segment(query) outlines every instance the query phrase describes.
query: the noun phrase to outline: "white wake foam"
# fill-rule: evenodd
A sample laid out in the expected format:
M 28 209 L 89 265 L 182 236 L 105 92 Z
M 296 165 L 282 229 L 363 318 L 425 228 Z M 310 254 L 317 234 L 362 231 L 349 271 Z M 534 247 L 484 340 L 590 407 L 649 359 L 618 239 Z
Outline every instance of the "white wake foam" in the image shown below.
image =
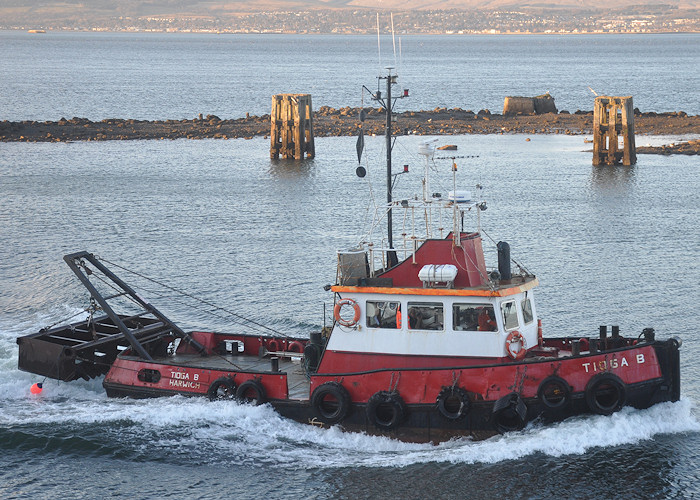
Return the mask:
M 538 453 L 555 456 L 583 454 L 594 448 L 636 443 L 659 435 L 700 431 L 700 424 L 693 415 L 691 402 L 663 403 L 646 410 L 625 409 L 611 416 L 582 416 L 549 426 L 532 425 L 522 431 L 477 442 L 464 438 L 436 445 L 405 443 L 387 438 L 344 432 L 337 428 L 326 430 L 284 419 L 267 405 L 255 407 L 229 402 L 210 402 L 204 399 L 177 397 L 147 400 L 109 399 L 92 383 L 73 386 L 62 384 L 56 393 L 50 386 L 40 397 L 28 395 L 5 407 L 0 422 L 8 426 L 16 425 L 91 426 L 119 427 L 120 439 L 143 443 L 145 448 L 183 456 L 198 463 L 271 463 L 292 468 L 366 466 L 404 466 L 432 462 L 463 463 L 490 463 L 518 459 Z
M 35 426 L 75 429 L 83 428 L 112 430 L 105 439 L 118 439 L 148 449 L 162 451 L 161 456 L 181 456 L 198 463 L 269 463 L 290 468 L 368 466 L 392 466 L 399 467 L 431 462 L 456 463 L 492 463 L 540 454 L 555 456 L 584 454 L 594 448 L 633 444 L 663 434 L 700 432 L 700 424 L 693 414 L 693 402 L 687 398 L 675 403 L 660 404 L 646 410 L 627 408 L 611 416 L 580 416 L 548 427 L 533 422 L 525 430 L 479 442 L 464 438 L 437 445 L 406 443 L 386 438 L 344 432 L 337 428 L 326 430 L 284 419 L 267 405 L 256 407 L 228 402 L 210 402 L 203 398 L 174 397 L 148 400 L 108 399 L 98 380 L 63 383 L 46 379 L 43 393 L 34 397 L 28 389 L 43 378 L 17 370 L 15 336 L 23 333 L 21 327 L 10 331 L 0 328 L 0 344 L 3 354 L 0 358 L 0 426 L 30 429 Z

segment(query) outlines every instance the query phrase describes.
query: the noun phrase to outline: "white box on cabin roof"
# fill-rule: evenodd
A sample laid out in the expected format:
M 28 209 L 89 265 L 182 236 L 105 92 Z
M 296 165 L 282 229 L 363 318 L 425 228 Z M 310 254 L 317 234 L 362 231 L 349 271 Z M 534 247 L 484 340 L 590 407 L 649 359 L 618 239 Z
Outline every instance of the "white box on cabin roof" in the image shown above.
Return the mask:
M 437 264 L 430 264 L 422 267 L 418 274 L 419 279 L 423 282 L 424 287 L 435 286 L 439 283 L 444 283 L 447 287 L 452 287 L 458 273 L 457 267 L 451 264 L 435 265 Z

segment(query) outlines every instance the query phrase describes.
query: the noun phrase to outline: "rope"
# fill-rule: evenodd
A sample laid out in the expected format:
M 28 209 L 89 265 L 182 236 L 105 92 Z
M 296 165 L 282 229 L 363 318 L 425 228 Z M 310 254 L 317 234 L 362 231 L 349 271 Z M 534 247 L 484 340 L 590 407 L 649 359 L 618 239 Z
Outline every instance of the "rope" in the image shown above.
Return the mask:
M 123 294 L 121 289 L 112 284 L 110 281 L 100 276 L 96 271 L 92 271 L 92 275 L 99 281 L 103 283 L 110 288 L 119 294 L 139 307 L 142 307 L 140 303 L 127 294 Z M 83 264 L 82 267 L 86 267 Z
M 451 254 L 455 262 L 466 272 L 468 272 L 467 263 L 467 259 L 469 260 L 484 282 L 488 283 L 488 285 L 491 290 L 495 290 L 494 284 L 485 276 L 483 274 L 479 268 L 478 264 L 472 259 L 464 247 L 460 247 L 465 258 L 465 266 L 463 269 L 461 263 L 458 259 L 455 253 L 455 247 L 454 244 L 451 248 Z
M 91 307 L 89 307 L 72 315 L 58 321 L 48 326 L 41 329 L 40 331 L 46 331 L 51 329 L 60 324 L 66 323 L 69 320 L 84 313 L 89 312 L 90 308 Z
M 189 293 L 171 286 L 132 270 L 103 258 L 100 258 L 100 260 L 134 275 L 151 282 L 171 291 L 184 296 L 213 308 L 216 310 L 222 311 L 230 315 L 255 326 L 262 329 L 269 331 L 286 338 L 289 338 L 290 336 L 272 328 L 245 317 L 213 303 L 195 296 Z
M 454 394 L 455 387 L 456 387 L 462 372 L 460 371 L 460 376 L 457 376 L 456 372 L 454 370 L 452 373 L 452 377 L 453 379 L 451 387 L 451 393 Z

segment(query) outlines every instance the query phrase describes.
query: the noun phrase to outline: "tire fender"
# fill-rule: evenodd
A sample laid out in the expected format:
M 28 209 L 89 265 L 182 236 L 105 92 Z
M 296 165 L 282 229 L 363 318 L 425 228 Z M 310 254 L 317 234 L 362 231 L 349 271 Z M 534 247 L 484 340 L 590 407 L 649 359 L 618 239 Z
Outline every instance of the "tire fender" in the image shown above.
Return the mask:
M 371 396 L 368 401 L 366 410 L 369 421 L 377 428 L 384 431 L 389 431 L 398 427 L 404 420 L 406 416 L 406 405 L 398 392 L 380 391 Z
M 494 404 L 492 412 L 492 420 L 495 428 L 500 433 L 522 430 L 527 423 L 527 408 L 519 394 L 513 392 L 497 400 Z
M 210 384 L 207 395 L 211 401 L 230 399 L 234 399 L 236 395 L 236 386 L 232 378 L 228 377 L 220 377 Z
M 594 413 L 602 415 L 609 415 L 621 409 L 624 405 L 626 401 L 626 386 L 622 380 L 617 376 L 611 373 L 601 373 L 591 378 L 586 387 L 585 392 L 585 396 L 588 407 Z
M 314 390 L 311 399 L 311 405 L 318 419 L 329 425 L 333 425 L 342 421 L 347 415 L 350 409 L 351 399 L 347 390 L 338 382 L 325 382 Z
M 571 387 L 563 378 L 556 376 L 549 376 L 541 382 L 538 389 L 537 396 L 540 402 L 546 410 L 554 411 L 564 409 L 571 399 Z
M 236 399 L 242 403 L 249 403 L 257 406 L 267 402 L 266 392 L 262 383 L 257 380 L 251 380 L 243 381 L 236 391 Z
M 467 392 L 464 388 L 458 387 L 443 387 L 436 400 L 436 405 L 439 412 L 442 416 L 450 420 L 457 420 L 465 416 L 470 411 L 471 403 Z

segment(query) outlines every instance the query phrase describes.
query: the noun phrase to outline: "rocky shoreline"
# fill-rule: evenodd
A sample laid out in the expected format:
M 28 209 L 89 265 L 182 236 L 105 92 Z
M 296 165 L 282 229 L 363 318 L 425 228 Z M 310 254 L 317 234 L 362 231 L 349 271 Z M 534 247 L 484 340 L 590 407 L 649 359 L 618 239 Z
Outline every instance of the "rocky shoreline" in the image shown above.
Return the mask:
M 126 119 L 109 119 L 94 121 L 83 118 L 61 119 L 57 121 L 0 121 L 0 142 L 55 142 L 125 140 L 198 139 L 210 138 L 221 139 L 268 137 L 270 132 L 270 115 L 250 116 L 238 119 L 221 119 L 215 115 L 200 116 L 191 120 L 171 120 L 153 121 Z M 509 116 L 490 113 L 487 109 L 476 113 L 459 109 L 437 108 L 431 111 L 408 111 L 398 114 L 395 129 L 395 134 L 436 135 L 490 134 L 548 134 L 587 135 L 592 133 L 593 111 L 571 113 L 567 112 Z M 635 131 L 637 135 L 700 135 L 700 116 L 690 116 L 681 111 L 665 113 L 635 113 Z M 313 113 L 314 137 L 347 136 L 357 135 L 360 125 L 359 117 L 360 108 L 332 108 L 323 106 Z M 658 147 L 637 147 L 637 153 L 682 154 L 700 154 L 700 140 Z M 367 118 L 362 125 L 366 135 L 383 135 L 385 118 L 382 109 L 365 108 Z

